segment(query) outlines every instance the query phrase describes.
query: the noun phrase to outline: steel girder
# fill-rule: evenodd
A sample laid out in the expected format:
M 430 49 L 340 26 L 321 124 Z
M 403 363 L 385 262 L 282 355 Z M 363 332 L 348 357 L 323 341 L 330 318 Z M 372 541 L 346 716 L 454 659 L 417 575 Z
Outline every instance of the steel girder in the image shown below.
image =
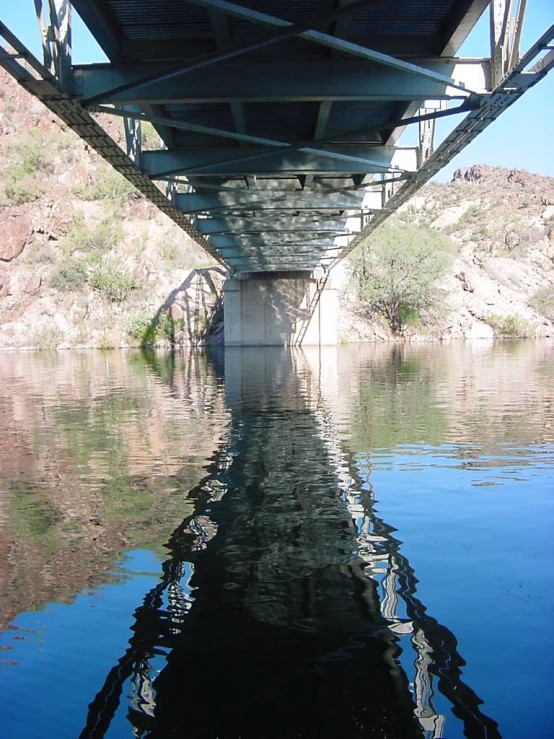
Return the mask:
M 150 67 L 143 64 L 121 65 L 83 65 L 74 67 L 73 92 L 80 100 L 94 99 L 97 103 L 115 103 L 119 105 L 153 103 L 165 105 L 183 103 L 196 104 L 225 103 L 230 100 L 242 102 L 377 101 L 381 100 L 410 101 L 417 99 L 465 99 L 468 93 L 450 86 L 442 81 L 417 77 L 404 70 L 382 69 L 374 62 L 343 60 L 339 61 L 311 60 L 304 61 L 274 60 L 262 60 L 256 63 L 239 61 L 227 62 L 181 74 L 169 80 L 116 92 L 121 87 L 139 81 Z M 486 92 L 490 75 L 490 62 L 486 60 L 463 61 L 447 59 L 423 61 L 421 67 L 445 77 L 451 75 L 462 82 L 474 92 Z M 157 65 L 161 75 L 168 65 Z
M 265 215 L 280 211 L 325 211 L 362 210 L 362 197 L 354 193 L 331 193 L 311 192 L 308 198 L 302 191 L 240 191 L 234 192 L 177 194 L 175 202 L 176 206 L 181 212 L 189 214 L 200 213 L 215 213 L 219 211 L 230 211 L 234 212 L 245 211 L 249 213 L 259 211 L 263 211 Z
M 143 153 L 141 162 L 144 172 L 154 179 L 170 175 L 186 175 L 197 176 L 204 173 L 217 176 L 270 175 L 292 173 L 296 175 L 308 173 L 317 174 L 365 174 L 377 172 L 399 171 L 399 167 L 392 162 L 396 152 L 394 148 L 353 145 L 336 146 L 332 149 L 318 150 L 310 147 L 276 153 L 266 148 L 250 147 L 242 153 L 240 149 L 223 147 L 175 152 L 164 150 Z M 415 170 L 416 160 L 414 147 L 411 169 Z
M 553 67 L 551 28 L 524 58 L 528 67 L 533 55 L 539 60 L 532 73 L 519 61 L 519 45 L 525 0 L 491 0 L 491 59 L 459 60 L 455 53 L 489 1 L 457 0 L 440 6 L 425 0 L 415 0 L 421 22 L 396 11 L 393 3 L 374 0 L 340 1 L 310 17 L 314 7 L 296 8 L 294 18 L 286 18 L 287 1 L 257 0 L 256 9 L 223 0 L 186 0 L 173 6 L 174 18 L 162 14 L 155 0 L 138 3 L 110 0 L 74 0 L 75 7 L 110 58 L 110 64 L 72 66 L 69 0 L 35 0 L 45 63 L 38 62 L 2 24 L 0 33 L 16 52 L 4 49 L 0 63 L 214 256 L 232 270 L 312 269 L 318 264 L 329 267 L 362 240 L 488 124 Z M 126 153 L 103 131 L 91 114 L 94 109 L 125 117 Z M 458 112 L 468 113 L 464 120 L 435 152 L 433 137 L 435 119 Z M 141 124 L 146 120 L 154 124 L 164 145 L 156 151 L 142 150 Z M 396 142 L 406 126 L 419 125 L 419 146 L 401 149 Z

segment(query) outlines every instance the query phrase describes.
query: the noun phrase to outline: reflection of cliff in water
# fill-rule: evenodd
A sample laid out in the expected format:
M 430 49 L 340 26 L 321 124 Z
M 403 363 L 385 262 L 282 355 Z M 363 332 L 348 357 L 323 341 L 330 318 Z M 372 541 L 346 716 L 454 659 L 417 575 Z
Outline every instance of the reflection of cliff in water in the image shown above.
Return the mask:
M 449 346 L 429 344 L 417 345 L 351 345 L 341 348 L 339 384 L 347 390 L 342 395 L 351 402 L 343 409 L 350 431 L 349 448 L 354 451 L 367 452 L 374 448 L 394 449 L 400 446 L 424 443 L 436 446 L 451 443 L 459 445 L 462 456 L 464 447 L 479 439 L 485 453 L 493 453 L 505 444 L 523 445 L 553 442 L 554 434 L 554 341 L 540 341 L 455 343 Z
M 129 647 L 92 703 L 82 737 L 103 737 L 124 693 L 133 695 L 127 716 L 137 736 L 246 737 L 441 737 L 445 720 L 433 708 L 433 693 L 437 686 L 450 701 L 470 737 L 497 737 L 496 723 L 479 712 L 480 699 L 461 680 L 462 661 L 453 634 L 430 617 L 416 595 L 416 577 L 387 524 L 376 516 L 370 489 L 354 476 L 335 439 L 320 366 L 308 368 L 301 355 L 229 351 L 226 358 L 226 396 L 232 412 L 232 427 L 202 483 L 190 492 L 196 510 L 173 532 L 160 583 L 137 610 Z M 418 655 L 413 693 L 398 660 L 402 635 L 410 634 Z
M 204 473 L 204 463 L 218 443 L 226 424 L 223 389 L 212 364 L 197 354 L 180 355 L 178 362 L 170 355 L 146 356 L 138 352 L 80 353 L 11 354 L 2 356 L 0 364 L 0 574 L 0 629 L 20 612 L 35 609 L 45 602 L 71 602 L 78 591 L 110 579 L 116 561 L 126 550 L 144 547 L 162 551 L 162 544 L 187 511 L 180 492 L 195 485 Z

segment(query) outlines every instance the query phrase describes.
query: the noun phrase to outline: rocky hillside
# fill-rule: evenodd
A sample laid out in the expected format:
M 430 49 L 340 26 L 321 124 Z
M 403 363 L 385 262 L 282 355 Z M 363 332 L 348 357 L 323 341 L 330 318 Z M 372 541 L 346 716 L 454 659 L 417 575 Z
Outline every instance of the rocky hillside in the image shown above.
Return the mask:
M 83 346 L 107 347 L 159 342 L 197 342 L 203 339 L 209 318 L 218 308 L 223 271 L 185 233 L 139 195 L 135 189 L 41 105 L 0 69 L 0 348 L 33 348 Z M 105 120 L 110 132 L 119 141 L 123 130 L 118 121 Z M 144 145 L 156 146 L 155 132 L 146 130 Z
M 422 313 L 420 322 L 403 327 L 402 338 L 414 339 L 489 338 L 496 336 L 520 336 L 537 337 L 554 336 L 554 179 L 532 174 L 525 171 L 483 166 L 474 166 L 456 171 L 452 183 L 430 183 L 398 213 L 397 221 L 415 224 L 422 229 L 439 231 L 450 239 L 453 255 L 448 273 L 437 287 L 438 308 Z M 343 281 L 343 333 L 350 338 L 365 339 L 390 338 L 390 329 L 379 320 L 366 320 L 367 308 L 358 303 L 348 286 L 348 263 Z
M 132 187 L 51 114 L 0 70 L 0 348 L 105 347 L 160 343 L 195 343 L 203 341 L 220 310 L 221 286 L 225 273 L 185 234 L 134 191 Z M 477 166 L 456 173 L 453 183 L 429 185 L 403 209 L 400 219 L 444 232 L 452 241 L 455 254 L 451 270 L 438 289 L 443 297 L 440 310 L 421 314 L 419 323 L 402 327 L 401 338 L 487 337 L 496 334 L 540 336 L 554 335 L 554 180 L 523 172 Z M 341 290 L 341 333 L 345 340 L 391 339 L 391 330 L 352 295 L 346 262 L 338 278 Z M 103 120 L 116 140 L 123 136 L 119 121 Z M 144 147 L 157 147 L 154 130 L 144 131 Z

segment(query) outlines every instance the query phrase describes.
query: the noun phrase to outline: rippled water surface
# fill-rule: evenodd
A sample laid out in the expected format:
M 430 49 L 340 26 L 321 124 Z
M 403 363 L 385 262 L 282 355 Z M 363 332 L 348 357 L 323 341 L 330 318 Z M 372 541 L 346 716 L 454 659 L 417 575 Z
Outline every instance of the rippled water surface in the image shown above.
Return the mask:
M 226 355 L 113 353 L 0 355 L 0 736 L 4 739 L 42 737 L 203 737 L 212 739 L 352 737 L 507 738 L 554 736 L 552 613 L 554 609 L 554 346 L 547 342 L 412 347 L 366 346 L 313 351 L 227 350 Z

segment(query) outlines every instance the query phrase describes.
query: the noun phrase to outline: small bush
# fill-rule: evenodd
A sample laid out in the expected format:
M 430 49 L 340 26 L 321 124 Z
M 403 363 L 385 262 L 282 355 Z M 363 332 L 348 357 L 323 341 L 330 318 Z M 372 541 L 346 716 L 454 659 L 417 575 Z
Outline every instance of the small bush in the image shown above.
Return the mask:
M 135 274 L 129 271 L 123 262 L 117 258 L 108 258 L 103 260 L 94 267 L 89 274 L 88 281 L 91 287 L 97 291 L 106 299 L 111 302 L 118 303 L 124 301 L 134 289 L 138 287 Z
M 71 257 L 57 264 L 51 276 L 50 284 L 54 289 L 65 292 L 71 292 L 80 289 L 87 280 L 87 262 L 82 258 Z
M 6 145 L 4 166 L 2 176 L 6 197 L 11 203 L 20 204 L 33 201 L 44 193 L 44 187 L 38 176 L 52 173 L 54 169 L 53 163 L 59 151 L 69 146 L 69 138 L 61 132 L 44 133 L 40 132 L 33 132 L 27 137 L 11 141 Z
M 139 342 L 141 346 L 145 346 L 154 343 L 155 339 L 156 329 L 153 325 L 153 321 L 143 313 L 130 315 L 126 328 L 127 335 Z
M 74 188 L 75 194 L 86 201 L 103 200 L 110 201 L 118 203 L 127 201 L 136 191 L 133 185 L 122 175 L 110 165 L 101 161 L 96 170 L 92 183 L 85 185 L 79 185 Z
M 420 314 L 418 310 L 414 308 L 403 306 L 401 306 L 399 311 L 401 324 L 410 327 L 419 327 L 423 326 L 422 321 Z
M 479 206 L 474 204 L 469 207 L 460 219 L 459 223 L 464 225 L 471 224 L 475 224 L 479 222 L 484 216 L 485 212 L 483 208 Z
M 62 247 L 66 253 L 71 254 L 77 251 L 82 253 L 97 252 L 102 253 L 114 248 L 122 238 L 122 226 L 121 221 L 112 215 L 108 215 L 94 225 L 87 224 L 81 213 L 74 217 L 69 229 L 63 241 Z
M 535 243 L 543 238 L 543 234 L 540 228 L 535 224 L 526 220 L 520 219 L 515 219 L 505 224 L 504 237 L 504 246 L 509 253 L 513 253 L 515 257 L 525 255 L 528 246 Z
M 440 301 L 440 292 L 436 282 L 445 274 L 454 247 L 449 239 L 434 230 L 412 225 L 392 222 L 384 225 L 372 235 L 372 251 L 363 245 L 351 255 L 350 260 L 353 284 L 359 298 L 366 306 L 369 313 L 378 313 L 385 317 L 394 333 L 399 332 L 406 323 L 416 321 L 420 311 L 438 305 Z
M 184 255 L 183 250 L 176 240 L 169 235 L 166 235 L 158 244 L 158 248 L 161 256 L 166 265 L 170 267 L 175 268 L 184 264 Z
M 43 264 L 51 264 L 55 260 L 53 252 L 47 247 L 41 244 L 37 244 L 35 243 L 25 249 L 25 257 L 27 262 L 32 265 Z
M 483 319 L 493 330 L 495 336 L 509 338 L 528 338 L 531 334 L 531 328 L 528 323 L 520 315 L 514 315 L 502 316 L 495 314 L 490 314 Z
M 158 326 L 158 335 L 171 343 L 172 345 L 176 343 L 176 336 L 182 332 L 184 328 L 184 318 L 175 319 L 165 312 L 161 317 Z
M 553 284 L 548 286 L 544 286 L 538 289 L 532 297 L 530 301 L 530 306 L 538 312 L 554 322 L 554 288 Z
M 167 341 L 172 345 L 178 343 L 178 337 L 183 331 L 185 326 L 185 322 L 183 318 L 174 319 L 167 313 L 161 313 L 152 318 L 148 318 L 145 314 L 140 313 L 130 317 L 126 330 L 128 335 L 139 342 L 142 347 L 151 346 L 161 340 Z
M 30 344 L 36 349 L 41 350 L 54 348 L 63 341 L 63 333 L 56 324 L 48 324 L 42 326 L 30 335 Z
M 20 173 L 17 168 L 11 168 L 9 171 L 4 173 L 4 186 L 6 197 L 10 203 L 18 205 L 34 201 L 44 194 L 44 190 L 40 183 L 36 182 L 29 176 Z
M 24 138 L 18 139 L 11 141 L 7 144 L 6 151 L 8 157 L 15 159 L 14 163 L 25 175 L 33 175 L 38 172 L 49 173 L 53 170 L 51 155 L 51 150 L 50 141 L 46 141 L 51 137 L 35 132 Z

